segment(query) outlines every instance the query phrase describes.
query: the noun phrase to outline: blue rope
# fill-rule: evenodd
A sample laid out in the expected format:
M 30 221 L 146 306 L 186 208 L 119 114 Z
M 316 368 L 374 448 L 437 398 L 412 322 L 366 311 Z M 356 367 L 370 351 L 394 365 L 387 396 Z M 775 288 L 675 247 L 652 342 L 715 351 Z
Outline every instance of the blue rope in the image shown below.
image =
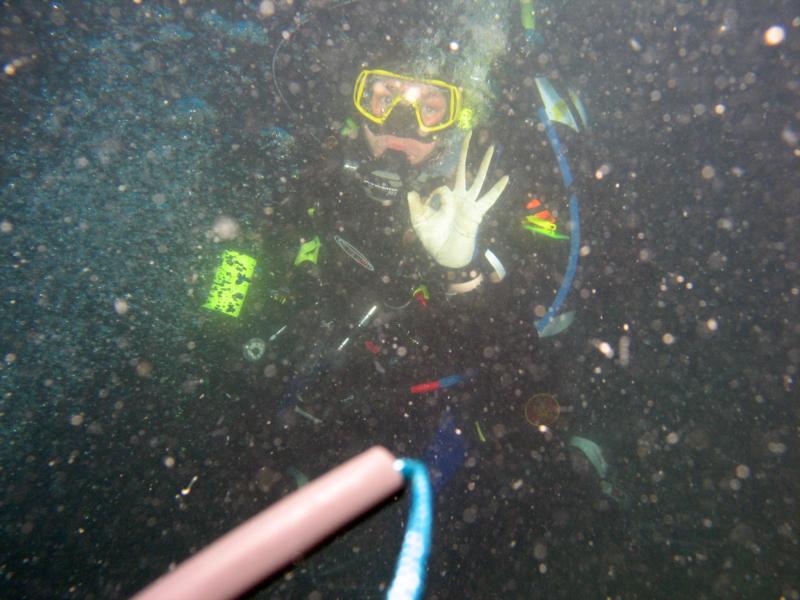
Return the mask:
M 572 286 L 576 274 L 580 249 L 580 232 L 579 203 L 574 191 L 570 196 L 570 220 L 571 224 L 570 243 L 570 252 L 564 278 L 553 302 L 542 318 L 535 322 L 535 327 L 540 334 L 558 313 L 566 299 Z M 549 118 L 544 107 L 540 107 L 538 111 L 539 116 L 545 127 L 546 132 L 560 169 L 563 183 L 567 188 L 571 187 L 573 180 L 567 159 L 565 155 L 555 128 Z
M 431 547 L 433 511 L 432 490 L 426 466 L 422 462 L 410 459 L 397 459 L 395 466 L 410 484 L 411 492 L 411 507 L 401 550 L 397 561 L 394 578 L 387 593 L 387 600 L 417 600 L 423 597 L 427 562 Z
M 564 185 L 569 188 L 572 184 L 573 180 L 571 172 L 559 138 L 551 120 L 550 120 L 544 107 L 538 108 L 538 114 L 545 127 L 548 138 L 557 160 L 561 172 Z

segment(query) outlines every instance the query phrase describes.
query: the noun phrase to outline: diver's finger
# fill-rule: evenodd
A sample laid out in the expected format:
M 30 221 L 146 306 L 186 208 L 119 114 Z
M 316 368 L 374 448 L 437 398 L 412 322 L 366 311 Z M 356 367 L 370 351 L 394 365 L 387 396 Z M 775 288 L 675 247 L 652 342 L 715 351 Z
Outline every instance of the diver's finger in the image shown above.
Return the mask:
M 495 184 L 480 200 L 476 203 L 481 215 L 485 214 L 494 204 L 500 196 L 506 187 L 509 181 L 508 174 L 499 179 Z
M 470 193 L 477 197 L 482 187 L 486 177 L 486 175 L 492 159 L 494 150 L 494 146 L 492 144 L 487 150 L 484 156 L 478 171 L 473 181 L 472 187 L 469 189 Z
M 426 201 L 426 208 L 431 213 L 437 213 L 442 218 L 446 218 L 454 213 L 456 209 L 456 204 L 453 192 L 446 186 L 441 186 L 432 192 Z M 434 202 L 435 197 L 438 197 L 438 201 Z
M 464 142 L 463 140 L 457 172 L 454 189 L 457 191 L 461 191 L 466 189 L 466 163 L 469 145 L 471 139 L 472 131 L 470 130 L 465 137 Z
M 425 211 L 426 206 L 422 201 L 418 193 L 414 191 L 408 192 L 409 213 L 413 222 L 420 218 Z

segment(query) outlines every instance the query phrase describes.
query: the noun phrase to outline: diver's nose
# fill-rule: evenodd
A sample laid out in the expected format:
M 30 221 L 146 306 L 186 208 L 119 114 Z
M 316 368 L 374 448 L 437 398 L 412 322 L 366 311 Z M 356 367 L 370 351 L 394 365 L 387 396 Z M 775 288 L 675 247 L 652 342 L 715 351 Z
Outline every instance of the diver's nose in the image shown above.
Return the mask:
M 415 110 L 413 106 L 405 103 L 400 103 L 394 108 L 384 124 L 384 133 L 399 136 L 407 136 L 415 134 L 418 127 L 415 115 Z

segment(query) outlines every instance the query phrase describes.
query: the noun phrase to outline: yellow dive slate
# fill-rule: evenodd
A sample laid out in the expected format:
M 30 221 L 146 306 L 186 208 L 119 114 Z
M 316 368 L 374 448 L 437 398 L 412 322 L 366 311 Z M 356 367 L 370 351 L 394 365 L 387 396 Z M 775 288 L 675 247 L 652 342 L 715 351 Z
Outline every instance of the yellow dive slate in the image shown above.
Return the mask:
M 251 257 L 232 250 L 228 250 L 223 253 L 221 264 L 216 271 L 214 280 L 207 300 L 203 307 L 211 310 L 218 311 L 233 317 L 238 317 L 250 285 L 257 261 Z

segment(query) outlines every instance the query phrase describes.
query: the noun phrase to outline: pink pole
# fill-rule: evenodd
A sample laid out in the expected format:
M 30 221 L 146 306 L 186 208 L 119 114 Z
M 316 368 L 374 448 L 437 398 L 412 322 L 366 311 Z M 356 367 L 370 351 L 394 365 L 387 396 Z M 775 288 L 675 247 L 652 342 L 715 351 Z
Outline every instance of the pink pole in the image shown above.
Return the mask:
M 216 600 L 236 598 L 310 549 L 352 520 L 398 491 L 403 485 L 403 476 L 394 467 L 395 458 L 386 448 L 375 446 L 332 470 L 274 504 L 226 534 L 134 596 L 132 600 Z

